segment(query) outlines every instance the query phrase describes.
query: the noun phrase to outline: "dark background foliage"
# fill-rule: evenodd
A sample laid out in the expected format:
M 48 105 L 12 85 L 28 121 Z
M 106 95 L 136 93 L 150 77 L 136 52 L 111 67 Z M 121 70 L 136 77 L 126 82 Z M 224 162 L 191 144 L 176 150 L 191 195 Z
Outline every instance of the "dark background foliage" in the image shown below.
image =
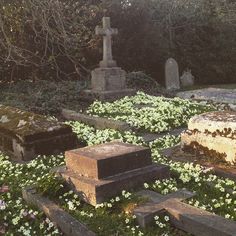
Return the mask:
M 232 0 L 147 0 L 38 0 L 2 0 L 0 4 L 0 79 L 5 82 L 27 79 L 35 80 L 39 79 L 54 80 L 73 79 L 89 79 L 89 71 L 95 67 L 102 56 L 101 43 L 101 38 L 94 35 L 94 27 L 101 23 L 102 16 L 111 16 L 112 26 L 119 29 L 119 35 L 114 38 L 114 56 L 120 66 L 129 71 L 142 71 L 150 75 L 160 83 L 164 84 L 164 65 L 167 57 L 173 57 L 178 61 L 181 73 L 186 68 L 191 69 L 198 84 L 235 83 L 236 79 L 236 3 Z

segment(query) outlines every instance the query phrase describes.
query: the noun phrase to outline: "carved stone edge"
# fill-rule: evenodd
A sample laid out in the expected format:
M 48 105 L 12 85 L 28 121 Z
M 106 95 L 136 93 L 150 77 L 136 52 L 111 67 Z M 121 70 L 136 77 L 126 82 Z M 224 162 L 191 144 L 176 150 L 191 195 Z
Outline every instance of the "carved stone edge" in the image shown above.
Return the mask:
M 46 214 L 47 217 L 62 231 L 64 235 L 69 236 L 96 236 L 96 234 L 88 229 L 85 225 L 77 220 L 53 202 L 47 198 L 43 197 L 42 195 L 37 193 L 34 187 L 26 187 L 26 188 L 22 190 L 22 195 L 24 200 L 30 205 L 36 206 L 37 207 Z

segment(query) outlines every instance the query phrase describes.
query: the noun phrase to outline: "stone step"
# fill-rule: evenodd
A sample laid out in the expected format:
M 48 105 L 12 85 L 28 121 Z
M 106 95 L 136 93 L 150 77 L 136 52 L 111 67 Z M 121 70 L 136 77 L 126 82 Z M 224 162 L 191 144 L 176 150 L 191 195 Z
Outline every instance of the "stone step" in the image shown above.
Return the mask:
M 65 154 L 65 158 L 66 164 L 68 169 L 73 171 L 78 174 L 84 176 L 97 179 L 102 179 L 124 172 L 144 167 L 152 164 L 151 153 L 150 148 L 119 142 L 112 142 L 104 144 L 98 145 L 67 151 Z
M 109 178 L 99 180 L 85 177 L 77 174 L 71 171 L 66 169 L 66 167 L 62 168 L 58 168 L 56 171 L 57 175 L 63 177 L 77 194 L 85 201 L 90 204 L 95 206 L 104 202 L 111 198 L 120 194 L 124 190 L 128 191 L 142 186 L 145 182 L 149 182 L 154 181 L 158 179 L 165 179 L 170 177 L 169 167 L 162 165 L 153 164 L 146 167 L 137 169 L 132 171 L 125 172 L 118 175 L 115 175 Z

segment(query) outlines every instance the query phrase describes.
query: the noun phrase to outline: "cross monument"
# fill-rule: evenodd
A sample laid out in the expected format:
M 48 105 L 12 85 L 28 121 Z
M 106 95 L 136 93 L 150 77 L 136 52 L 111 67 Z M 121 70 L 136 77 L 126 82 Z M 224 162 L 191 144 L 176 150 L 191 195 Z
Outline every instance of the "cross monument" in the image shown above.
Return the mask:
M 118 33 L 118 29 L 115 29 L 111 28 L 110 21 L 110 17 L 103 17 L 103 28 L 97 26 L 95 30 L 97 36 L 98 35 L 102 35 L 103 37 L 103 61 L 100 62 L 100 67 L 105 67 L 107 68 L 112 67 L 116 67 L 117 65 L 112 56 L 112 35 L 117 35 Z

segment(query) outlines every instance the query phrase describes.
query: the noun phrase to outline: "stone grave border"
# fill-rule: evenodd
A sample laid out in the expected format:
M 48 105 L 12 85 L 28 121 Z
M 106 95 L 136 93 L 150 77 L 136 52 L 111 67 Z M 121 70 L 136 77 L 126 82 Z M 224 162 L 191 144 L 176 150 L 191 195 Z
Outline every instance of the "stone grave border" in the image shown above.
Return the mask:
M 36 206 L 38 208 L 45 213 L 48 218 L 67 236 L 96 236 L 96 234 L 88 229 L 87 226 L 77 220 L 53 202 L 47 198 L 44 197 L 40 194 L 36 193 L 36 191 L 34 187 L 28 187 L 24 189 L 23 188 L 22 193 L 23 199 L 30 205 Z
M 70 120 L 79 121 L 85 123 L 85 124 L 93 126 L 98 129 L 115 129 L 121 131 L 126 131 L 133 130 L 133 129 L 130 125 L 125 122 L 121 121 L 117 121 L 112 119 L 105 118 L 92 116 L 80 113 L 75 111 L 64 109 L 63 109 L 61 113 L 64 118 L 68 120 Z

